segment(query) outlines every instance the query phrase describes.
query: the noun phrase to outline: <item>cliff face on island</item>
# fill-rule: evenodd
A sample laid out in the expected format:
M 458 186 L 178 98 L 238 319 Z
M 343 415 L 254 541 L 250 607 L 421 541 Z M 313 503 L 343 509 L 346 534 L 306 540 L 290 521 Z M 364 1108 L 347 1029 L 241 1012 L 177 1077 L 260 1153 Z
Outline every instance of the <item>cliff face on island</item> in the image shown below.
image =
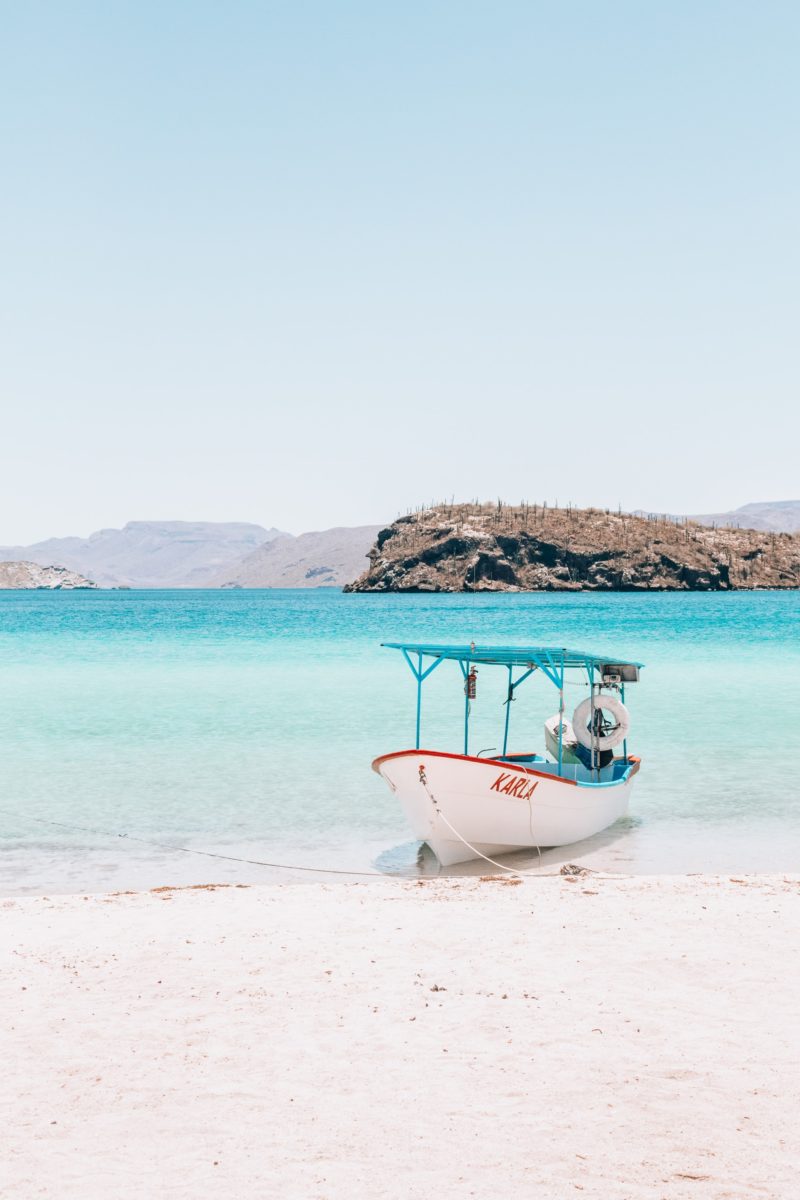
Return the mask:
M 730 528 L 709 528 L 690 521 L 679 522 L 592 509 L 555 509 L 537 505 L 474 505 L 441 505 L 402 517 L 378 533 L 367 572 L 344 590 L 359 592 L 423 592 L 573 590 L 722 590 L 800 587 L 800 536 Z
M 95 589 L 97 584 L 79 574 L 61 566 L 42 566 L 33 562 L 19 561 L 0 562 L 0 589 Z

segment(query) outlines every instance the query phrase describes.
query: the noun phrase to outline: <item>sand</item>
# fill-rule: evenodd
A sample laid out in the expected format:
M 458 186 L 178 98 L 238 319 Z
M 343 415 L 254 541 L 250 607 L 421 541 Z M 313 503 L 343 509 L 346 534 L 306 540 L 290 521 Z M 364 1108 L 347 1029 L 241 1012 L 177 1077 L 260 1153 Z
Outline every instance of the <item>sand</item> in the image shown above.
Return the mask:
M 590 875 L 574 879 L 408 882 L 167 890 L 135 894 L 0 900 L 2 970 L 2 1052 L 0 1194 L 5 1199 L 42 1197 L 117 1200 L 170 1197 L 517 1197 L 682 1198 L 796 1197 L 800 1192 L 797 1126 L 799 1082 L 800 880 L 793 877 L 611 879 Z

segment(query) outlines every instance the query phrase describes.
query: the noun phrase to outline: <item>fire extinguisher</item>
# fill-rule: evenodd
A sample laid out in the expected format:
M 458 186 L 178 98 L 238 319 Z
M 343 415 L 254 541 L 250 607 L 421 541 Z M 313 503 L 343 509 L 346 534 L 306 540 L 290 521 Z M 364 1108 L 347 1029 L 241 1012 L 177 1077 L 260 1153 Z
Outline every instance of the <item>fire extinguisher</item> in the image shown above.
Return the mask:
M 465 695 L 469 700 L 473 700 L 476 698 L 477 676 L 477 670 L 473 667 L 467 676 L 465 682 Z

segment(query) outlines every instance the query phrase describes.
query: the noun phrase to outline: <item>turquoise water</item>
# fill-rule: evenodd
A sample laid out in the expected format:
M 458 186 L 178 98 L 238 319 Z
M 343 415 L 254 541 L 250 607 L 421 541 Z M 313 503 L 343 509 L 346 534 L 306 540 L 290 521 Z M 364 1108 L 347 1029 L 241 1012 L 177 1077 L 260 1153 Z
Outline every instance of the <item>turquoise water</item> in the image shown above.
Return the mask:
M 386 872 L 436 872 L 436 864 L 412 842 L 393 797 L 369 766 L 374 755 L 413 744 L 415 684 L 400 655 L 379 648 L 380 641 L 412 639 L 572 645 L 644 661 L 642 681 L 627 692 L 633 722 L 629 749 L 643 758 L 629 818 L 588 844 L 530 859 L 534 868 L 554 869 L 567 858 L 626 872 L 792 870 L 800 865 L 800 804 L 796 777 L 800 704 L 800 597 L 797 593 L 604 595 L 349 596 L 333 591 L 178 591 L 76 593 L 0 592 L 0 891 L 92 890 L 218 879 L 303 878 L 174 852 L 177 845 L 272 861 Z M 460 750 L 463 691 L 458 664 L 444 664 L 425 685 L 423 744 Z M 541 722 L 556 709 L 556 693 L 544 679 L 532 679 L 513 704 L 511 750 L 543 749 Z M 503 672 L 482 670 L 472 720 L 472 749 L 497 747 L 504 714 Z M 160 841 L 167 849 L 73 829 L 74 825 Z M 585 694 L 577 687 L 567 700 L 569 708 Z

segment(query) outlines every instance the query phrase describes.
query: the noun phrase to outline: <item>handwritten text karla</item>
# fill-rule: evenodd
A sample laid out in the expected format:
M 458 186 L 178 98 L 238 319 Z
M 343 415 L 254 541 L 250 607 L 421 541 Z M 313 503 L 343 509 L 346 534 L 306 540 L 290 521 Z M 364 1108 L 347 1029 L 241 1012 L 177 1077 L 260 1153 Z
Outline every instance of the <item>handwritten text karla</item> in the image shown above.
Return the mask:
M 531 781 L 527 776 L 505 772 L 500 774 L 491 786 L 490 790 L 496 791 L 502 794 L 525 800 L 529 799 L 538 785 L 538 780 Z

